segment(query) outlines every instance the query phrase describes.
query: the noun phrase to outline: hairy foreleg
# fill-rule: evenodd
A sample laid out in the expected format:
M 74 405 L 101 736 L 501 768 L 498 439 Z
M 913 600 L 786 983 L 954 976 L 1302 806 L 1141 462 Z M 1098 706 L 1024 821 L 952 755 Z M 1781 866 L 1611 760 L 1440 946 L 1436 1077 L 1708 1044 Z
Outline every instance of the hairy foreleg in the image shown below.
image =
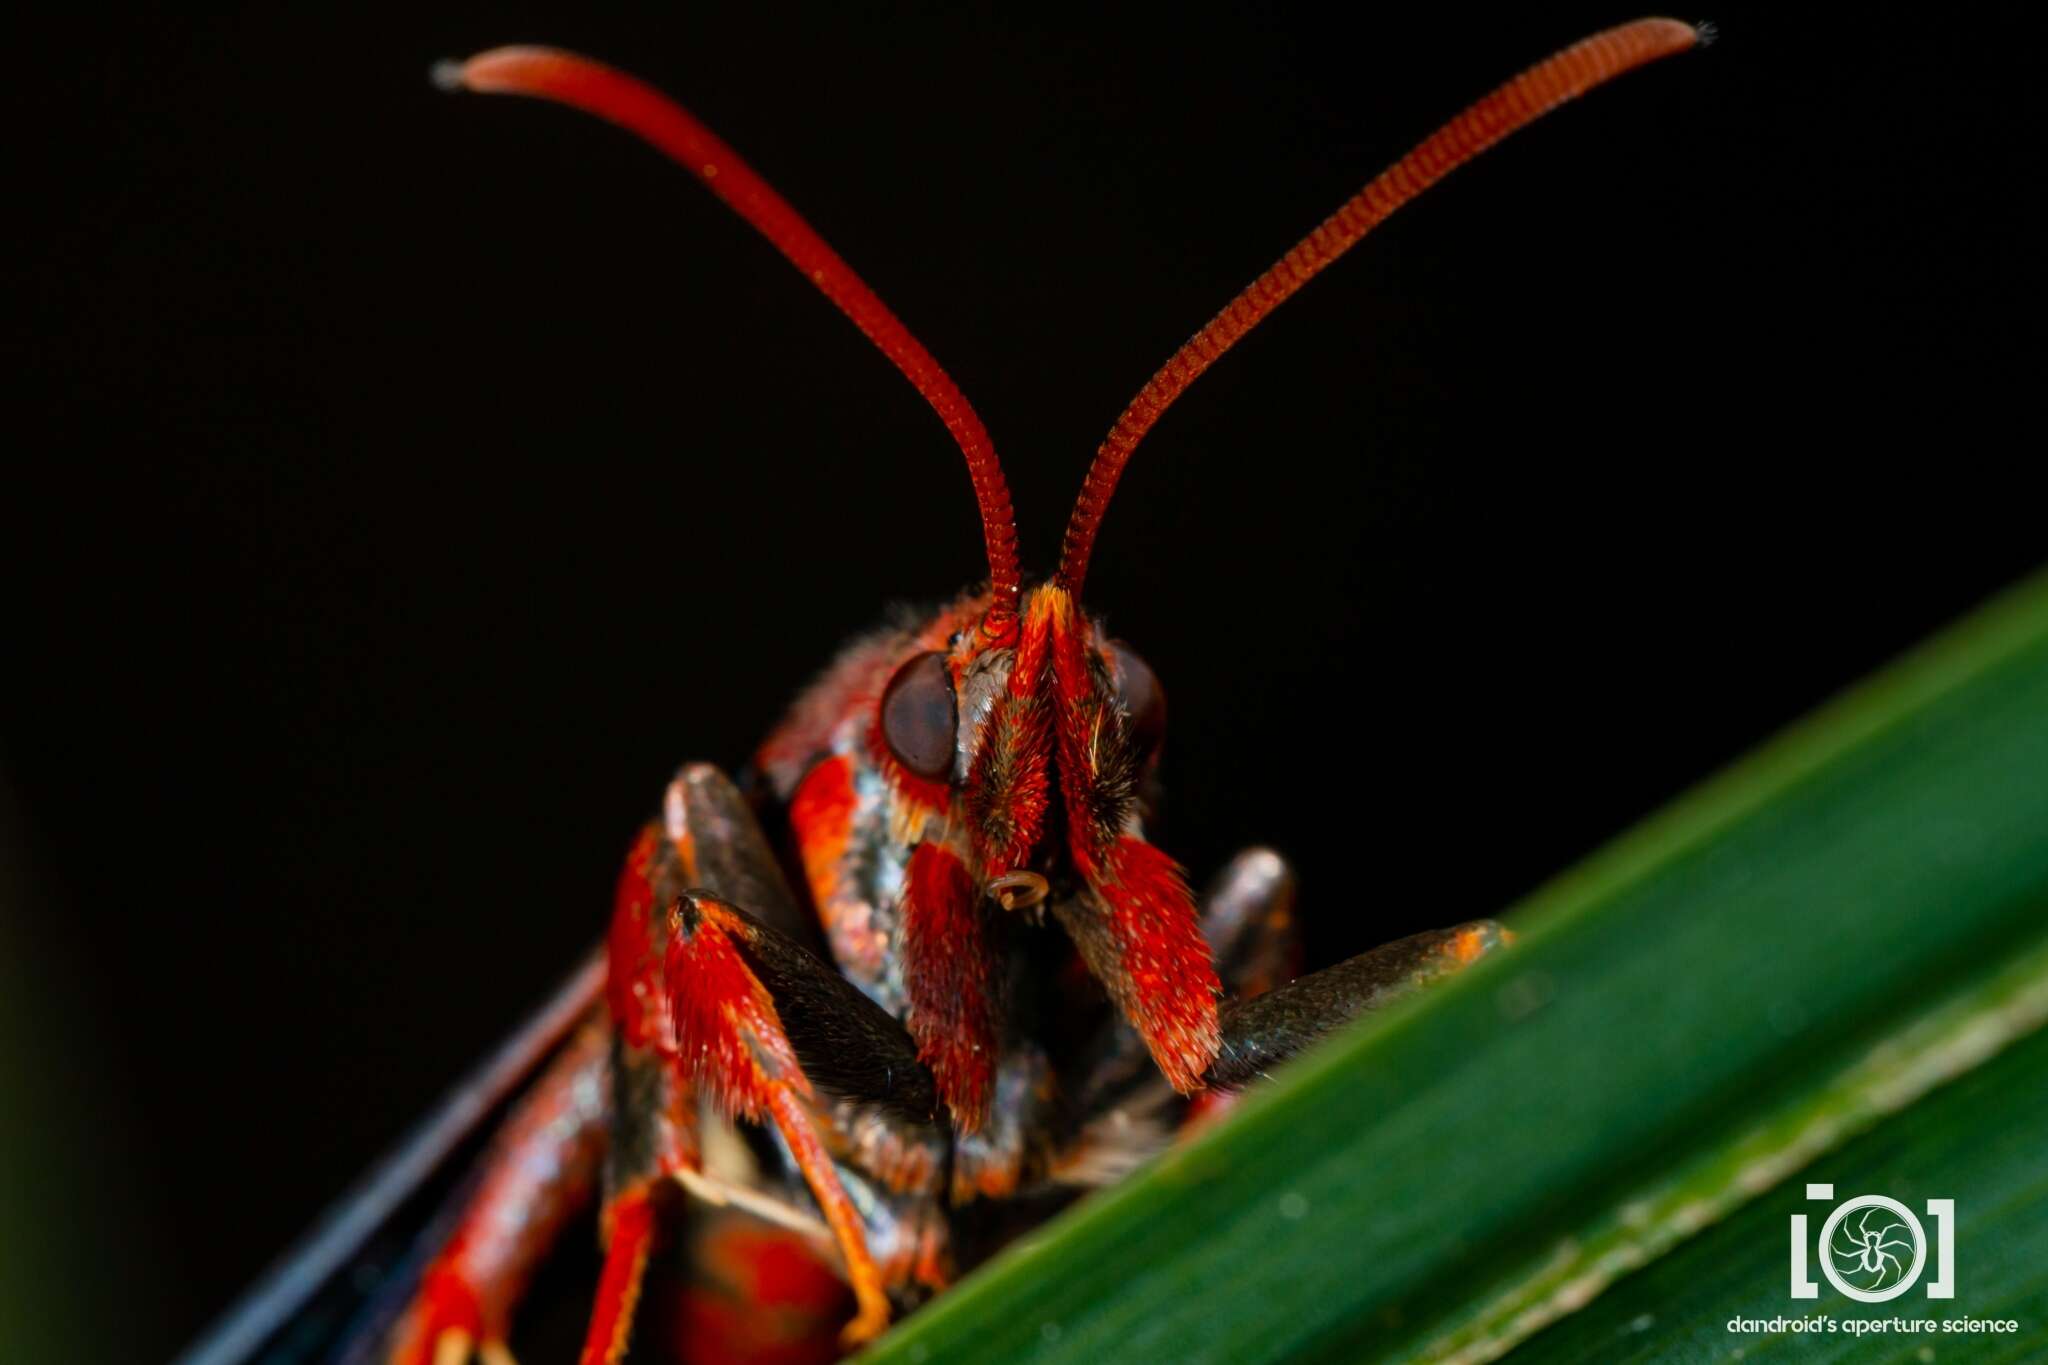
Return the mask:
M 676 1059 L 682 1075 L 730 1115 L 774 1124 L 830 1227 L 859 1308 L 843 1335 L 850 1344 L 870 1339 L 886 1327 L 890 1312 L 882 1274 L 867 1244 L 862 1216 L 843 1185 L 825 1140 L 819 1098 L 806 1065 L 813 1062 L 841 1093 L 853 1092 L 906 1116 L 928 1118 L 937 1102 L 929 1073 L 915 1063 L 914 1048 L 897 1023 L 816 958 L 738 909 L 704 893 L 684 893 L 669 913 L 665 975 L 673 1019 Z

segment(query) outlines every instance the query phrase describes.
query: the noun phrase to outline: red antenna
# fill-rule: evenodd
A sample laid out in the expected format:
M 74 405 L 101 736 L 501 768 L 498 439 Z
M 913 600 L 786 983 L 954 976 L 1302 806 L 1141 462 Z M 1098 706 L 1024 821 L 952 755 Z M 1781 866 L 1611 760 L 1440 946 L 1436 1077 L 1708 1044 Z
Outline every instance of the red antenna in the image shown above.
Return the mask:
M 1202 372 L 1283 302 L 1393 212 L 1462 163 L 1556 107 L 1637 66 L 1688 49 L 1704 40 L 1704 31 L 1670 19 L 1644 19 L 1598 33 L 1537 64 L 1473 104 L 1373 180 L 1236 297 L 1158 371 L 1117 419 L 1090 467 L 1067 526 L 1056 582 L 1078 597 L 1095 540 L 1114 489 L 1135 448 L 1166 410 Z
M 957 385 L 909 330 L 793 208 L 719 138 L 683 108 L 635 78 L 579 55 L 542 47 L 504 47 L 436 67 L 435 78 L 443 87 L 540 97 L 579 109 L 635 134 L 693 174 L 776 247 L 894 363 L 940 417 L 965 456 L 980 511 L 993 589 L 992 621 L 999 623 L 1015 616 L 1020 578 L 1014 516 L 1005 480 L 987 430 Z

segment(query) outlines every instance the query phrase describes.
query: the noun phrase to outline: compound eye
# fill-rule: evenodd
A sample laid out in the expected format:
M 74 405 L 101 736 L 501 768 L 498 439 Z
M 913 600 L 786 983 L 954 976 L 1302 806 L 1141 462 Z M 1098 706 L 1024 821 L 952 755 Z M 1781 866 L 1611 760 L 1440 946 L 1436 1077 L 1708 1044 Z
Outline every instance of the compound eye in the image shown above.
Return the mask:
M 1157 676 L 1147 663 L 1124 642 L 1112 640 L 1109 647 L 1113 658 L 1113 682 L 1119 699 L 1129 718 L 1129 732 L 1139 755 L 1149 755 L 1163 739 L 1166 721 L 1166 702 L 1163 688 Z
M 913 658 L 899 668 L 883 693 L 880 716 L 883 736 L 894 756 L 906 769 L 925 779 L 942 779 L 952 772 L 957 726 L 956 702 L 946 656 L 932 651 Z

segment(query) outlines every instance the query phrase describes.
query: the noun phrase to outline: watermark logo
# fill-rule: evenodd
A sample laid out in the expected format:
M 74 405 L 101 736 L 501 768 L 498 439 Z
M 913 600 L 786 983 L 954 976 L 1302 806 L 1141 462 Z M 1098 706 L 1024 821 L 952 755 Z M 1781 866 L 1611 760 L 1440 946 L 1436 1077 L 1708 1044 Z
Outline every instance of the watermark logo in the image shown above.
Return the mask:
M 1884 1303 L 1907 1293 L 1921 1280 L 1929 1262 L 1930 1243 L 1927 1229 L 1915 1212 L 1899 1201 L 1881 1195 L 1861 1195 L 1841 1201 L 1821 1223 L 1817 1237 L 1811 1237 L 1809 1214 L 1793 1214 L 1790 1220 L 1790 1296 L 1795 1299 L 1816 1299 L 1820 1288 L 1809 1271 L 1815 1264 L 1826 1281 L 1846 1297 L 1865 1303 Z M 1924 1208 L 1934 1226 L 1933 1251 L 1934 1275 L 1924 1286 L 1929 1299 L 1954 1298 L 1954 1200 L 1930 1198 Z M 1805 1191 L 1810 1201 L 1834 1202 L 1834 1187 L 1828 1184 L 1808 1184 Z
M 1806 1184 L 1806 1199 L 1835 1206 L 1825 1214 L 1797 1213 L 1790 1216 L 1790 1297 L 1795 1300 L 1819 1300 L 1822 1279 L 1855 1305 L 1883 1304 L 1921 1288 L 1927 1300 L 1955 1299 L 1955 1200 L 1927 1199 L 1921 1212 L 1885 1195 L 1862 1194 L 1836 1202 L 1833 1184 Z M 2018 1335 L 2021 1323 L 2015 1318 L 1980 1318 L 1964 1315 L 1918 1316 L 1906 1302 L 1891 1310 L 1801 1308 L 1767 1317 L 1735 1316 L 1726 1321 L 1726 1332 L 1745 1339 L 1788 1336 L 1910 1337 Z M 1932 1344 L 1921 1346 L 1920 1359 L 1934 1359 Z

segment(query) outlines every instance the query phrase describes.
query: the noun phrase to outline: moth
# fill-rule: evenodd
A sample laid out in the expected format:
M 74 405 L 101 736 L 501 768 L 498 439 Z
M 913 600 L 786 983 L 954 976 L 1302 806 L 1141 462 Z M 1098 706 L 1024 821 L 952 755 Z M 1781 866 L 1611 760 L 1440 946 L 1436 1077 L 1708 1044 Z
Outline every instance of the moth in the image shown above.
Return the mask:
M 1489 920 L 1421 934 L 1297 978 L 1293 874 L 1272 850 L 1242 852 L 1197 896 L 1176 860 L 1146 837 L 1166 716 L 1162 683 L 1131 645 L 1110 637 L 1083 605 L 1087 571 L 1120 477 L 1147 433 L 1193 381 L 1286 299 L 1417 193 L 1497 141 L 1602 82 L 1703 40 L 1692 25 L 1651 18 L 1601 32 L 1533 66 L 1464 110 L 1339 207 L 1172 355 L 1117 418 L 1087 469 L 1050 578 L 1027 582 L 1004 474 L 987 430 L 953 380 L 853 270 L 737 154 L 682 107 L 627 74 L 557 49 L 505 47 L 436 69 L 446 87 L 549 99 L 607 120 L 659 149 L 750 224 L 882 351 L 933 409 L 964 457 L 986 546 L 986 586 L 862 638 L 809 686 L 737 780 L 707 763 L 684 765 L 626 856 L 602 950 L 451 1111 L 465 1123 L 504 1096 L 507 1113 L 470 1180 L 346 1330 L 356 1357 L 404 1365 L 505 1365 L 518 1301 L 553 1244 L 594 1201 L 605 1251 L 581 1360 L 614 1365 L 638 1332 L 652 1350 L 693 1359 L 815 1358 L 865 1343 L 1082 1190 L 1115 1180 L 1275 1066 L 1364 1012 L 1419 989 L 1501 947 L 1510 936 Z M 264 1340 L 353 1254 L 347 1227 L 297 1261 L 214 1344 Z M 365 1194 L 357 1224 L 396 1208 L 411 1166 Z M 438 1161 L 454 1144 L 431 1129 L 423 1152 Z

